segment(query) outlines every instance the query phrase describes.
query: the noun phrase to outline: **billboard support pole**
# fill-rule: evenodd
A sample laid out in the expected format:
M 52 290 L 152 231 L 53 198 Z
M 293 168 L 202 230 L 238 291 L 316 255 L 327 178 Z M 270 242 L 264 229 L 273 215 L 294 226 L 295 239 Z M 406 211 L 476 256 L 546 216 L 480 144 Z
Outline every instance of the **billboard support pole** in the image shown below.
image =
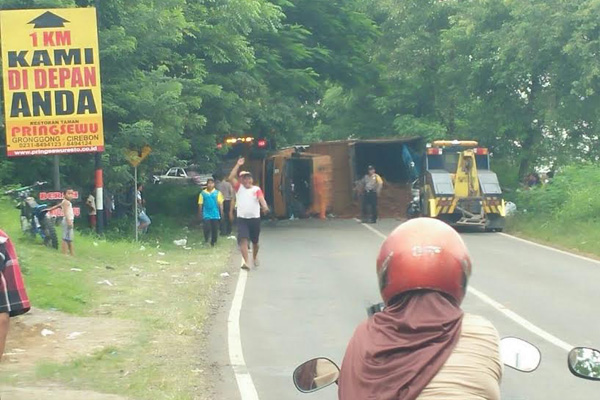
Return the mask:
M 135 237 L 135 241 L 138 242 L 138 234 L 139 236 L 138 227 L 138 181 L 137 166 L 138 165 L 134 166 L 134 223 Z
M 104 206 L 103 181 L 102 158 L 102 153 L 98 152 L 94 153 L 95 167 L 95 186 L 97 219 L 96 230 L 98 234 L 102 234 L 104 229 Z
M 104 221 L 105 217 L 104 210 L 103 176 L 102 163 L 102 153 L 98 152 L 94 153 L 95 167 L 95 175 L 96 197 L 97 220 L 97 224 L 96 228 L 98 234 L 102 234 L 104 229 Z M 100 0 L 95 0 L 96 16 L 97 24 L 98 30 L 100 26 Z
M 59 155 L 54 155 L 53 158 L 53 180 L 54 190 L 56 191 L 61 191 L 60 174 Z

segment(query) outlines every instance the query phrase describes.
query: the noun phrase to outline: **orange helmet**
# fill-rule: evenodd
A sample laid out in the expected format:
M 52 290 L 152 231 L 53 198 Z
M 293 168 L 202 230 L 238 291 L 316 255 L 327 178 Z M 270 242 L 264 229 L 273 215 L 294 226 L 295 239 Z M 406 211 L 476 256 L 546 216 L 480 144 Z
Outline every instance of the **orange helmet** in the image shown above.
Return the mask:
M 377 271 L 382 298 L 387 306 L 396 296 L 409 291 L 423 289 L 435 290 L 449 295 L 460 305 L 466 293 L 467 283 L 471 273 L 472 266 L 470 257 L 466 246 L 459 234 L 448 225 L 438 220 L 430 218 L 417 218 L 404 223 L 394 230 L 383 243 L 377 261 Z

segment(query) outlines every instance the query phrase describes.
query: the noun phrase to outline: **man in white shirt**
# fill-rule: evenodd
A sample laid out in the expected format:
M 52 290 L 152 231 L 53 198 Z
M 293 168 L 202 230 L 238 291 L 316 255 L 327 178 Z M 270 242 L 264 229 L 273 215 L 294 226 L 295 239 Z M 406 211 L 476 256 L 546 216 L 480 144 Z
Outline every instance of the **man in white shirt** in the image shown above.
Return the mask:
M 264 213 L 268 213 L 269 209 L 264 197 L 264 195 L 260 187 L 253 185 L 253 178 L 251 172 L 243 171 L 238 174 L 238 170 L 245 162 L 245 158 L 240 158 L 231 172 L 228 179 L 232 184 L 236 194 L 237 214 L 238 242 L 243 260 L 242 269 L 249 270 L 248 243 L 252 242 L 253 260 L 253 264 L 255 268 L 259 265 L 258 260 L 260 225 L 261 222 L 260 215 L 261 208 Z

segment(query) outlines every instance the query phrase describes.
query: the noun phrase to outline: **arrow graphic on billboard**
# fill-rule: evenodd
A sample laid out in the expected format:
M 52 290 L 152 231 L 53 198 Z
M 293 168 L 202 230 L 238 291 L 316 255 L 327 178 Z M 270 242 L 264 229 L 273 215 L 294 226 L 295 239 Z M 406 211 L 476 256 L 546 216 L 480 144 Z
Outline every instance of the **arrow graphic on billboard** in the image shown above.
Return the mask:
M 57 28 L 64 27 L 64 23 L 69 21 L 49 11 L 48 11 L 29 22 L 28 24 L 34 24 L 34 29 L 45 28 Z

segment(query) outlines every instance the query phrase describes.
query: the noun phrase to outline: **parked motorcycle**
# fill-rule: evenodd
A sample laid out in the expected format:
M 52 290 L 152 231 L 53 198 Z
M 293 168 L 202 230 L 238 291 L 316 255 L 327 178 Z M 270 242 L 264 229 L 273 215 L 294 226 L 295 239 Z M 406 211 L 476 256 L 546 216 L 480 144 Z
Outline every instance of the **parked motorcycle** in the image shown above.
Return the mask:
M 10 196 L 14 198 L 16 202 L 16 206 L 20 211 L 21 228 L 24 233 L 29 233 L 34 237 L 38 235 L 42 238 L 46 246 L 58 249 L 58 239 L 55 226 L 55 220 L 48 212 L 48 204 L 38 204 L 31 194 L 34 190 L 46 184 L 48 182 L 37 182 L 32 185 L 4 192 L 4 195 Z
M 415 186 L 418 184 L 418 180 L 415 180 L 411 186 L 411 200 L 408 205 L 406 213 L 408 219 L 413 219 L 421 216 L 421 205 L 420 190 Z

